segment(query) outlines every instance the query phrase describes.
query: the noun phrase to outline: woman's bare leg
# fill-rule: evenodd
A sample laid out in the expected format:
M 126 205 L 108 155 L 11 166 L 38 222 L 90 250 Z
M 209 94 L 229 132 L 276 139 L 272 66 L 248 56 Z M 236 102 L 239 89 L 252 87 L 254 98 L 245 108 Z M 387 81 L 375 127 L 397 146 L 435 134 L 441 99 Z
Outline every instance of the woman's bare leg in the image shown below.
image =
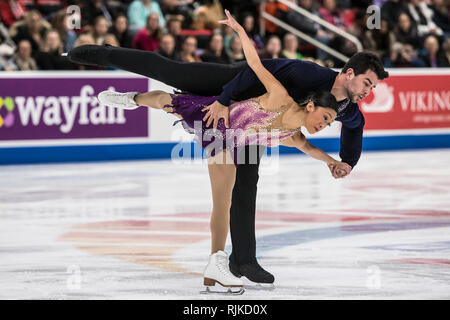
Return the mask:
M 162 110 L 171 113 L 181 119 L 183 118 L 179 114 L 173 113 L 173 108 L 166 105 L 171 105 L 172 101 L 172 97 L 170 94 L 160 90 L 156 90 L 148 92 L 137 94 L 134 98 L 135 102 L 140 106 L 144 106 Z
M 229 230 L 230 208 L 231 204 L 232 192 L 235 181 L 236 172 L 236 168 L 228 152 L 223 151 L 212 158 L 208 159 L 208 167 L 212 191 L 213 207 L 210 223 L 211 235 L 211 253 L 214 253 L 220 250 L 224 250 Z

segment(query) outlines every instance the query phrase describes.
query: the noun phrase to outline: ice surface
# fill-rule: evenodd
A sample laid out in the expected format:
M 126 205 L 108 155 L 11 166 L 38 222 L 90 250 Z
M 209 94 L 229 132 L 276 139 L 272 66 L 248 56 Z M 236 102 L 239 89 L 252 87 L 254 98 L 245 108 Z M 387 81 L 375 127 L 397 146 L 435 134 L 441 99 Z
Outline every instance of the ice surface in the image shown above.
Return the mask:
M 275 275 L 275 291 L 248 290 L 240 297 L 204 296 L 198 292 L 203 289 L 201 275 L 208 259 L 210 247 L 209 236 L 210 188 L 206 165 L 201 163 L 174 164 L 169 161 L 148 161 L 18 166 L 0 166 L 0 299 L 419 299 L 450 299 L 450 150 L 420 150 L 422 151 L 365 153 L 349 178 L 334 180 L 324 164 L 304 156 L 284 156 L 279 159 L 278 168 L 262 166 L 257 199 L 257 254 L 260 264 Z

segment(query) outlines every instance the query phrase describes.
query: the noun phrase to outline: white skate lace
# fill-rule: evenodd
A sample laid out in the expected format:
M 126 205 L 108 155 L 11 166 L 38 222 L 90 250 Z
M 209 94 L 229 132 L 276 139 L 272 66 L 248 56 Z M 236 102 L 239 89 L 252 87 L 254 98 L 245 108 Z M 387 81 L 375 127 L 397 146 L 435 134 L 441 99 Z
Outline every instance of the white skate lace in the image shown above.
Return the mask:
M 227 267 L 228 264 L 227 257 L 218 255 L 216 257 L 216 265 L 218 269 L 222 274 L 228 278 L 233 279 L 235 279 L 235 276 L 231 273 Z

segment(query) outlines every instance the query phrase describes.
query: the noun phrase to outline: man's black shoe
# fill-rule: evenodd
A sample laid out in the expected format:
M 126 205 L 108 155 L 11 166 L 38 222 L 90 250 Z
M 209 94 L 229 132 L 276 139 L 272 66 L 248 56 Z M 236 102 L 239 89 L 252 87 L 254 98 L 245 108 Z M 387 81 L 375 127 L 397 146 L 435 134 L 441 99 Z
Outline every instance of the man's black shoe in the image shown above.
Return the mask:
M 256 262 L 253 262 L 241 265 L 238 266 L 230 262 L 229 267 L 234 276 L 239 277 L 245 276 L 249 280 L 253 282 L 258 283 L 272 284 L 274 281 L 274 276 L 270 273 L 265 270 Z

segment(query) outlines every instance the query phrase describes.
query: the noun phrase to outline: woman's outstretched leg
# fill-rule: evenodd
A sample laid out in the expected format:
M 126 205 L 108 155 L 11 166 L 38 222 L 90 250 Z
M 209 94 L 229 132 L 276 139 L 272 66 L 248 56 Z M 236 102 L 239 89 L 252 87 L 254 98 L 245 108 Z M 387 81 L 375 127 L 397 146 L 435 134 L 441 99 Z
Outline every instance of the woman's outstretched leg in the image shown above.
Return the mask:
M 236 76 L 241 71 L 246 67 L 246 62 L 234 64 L 226 64 L 199 62 L 195 62 L 191 63 L 172 60 L 164 57 L 155 52 L 110 46 L 84 45 L 75 48 L 68 53 L 69 60 L 75 63 L 102 66 L 110 66 L 142 75 L 160 81 L 177 89 L 199 95 L 208 96 L 219 95 L 222 91 L 222 87 Z

